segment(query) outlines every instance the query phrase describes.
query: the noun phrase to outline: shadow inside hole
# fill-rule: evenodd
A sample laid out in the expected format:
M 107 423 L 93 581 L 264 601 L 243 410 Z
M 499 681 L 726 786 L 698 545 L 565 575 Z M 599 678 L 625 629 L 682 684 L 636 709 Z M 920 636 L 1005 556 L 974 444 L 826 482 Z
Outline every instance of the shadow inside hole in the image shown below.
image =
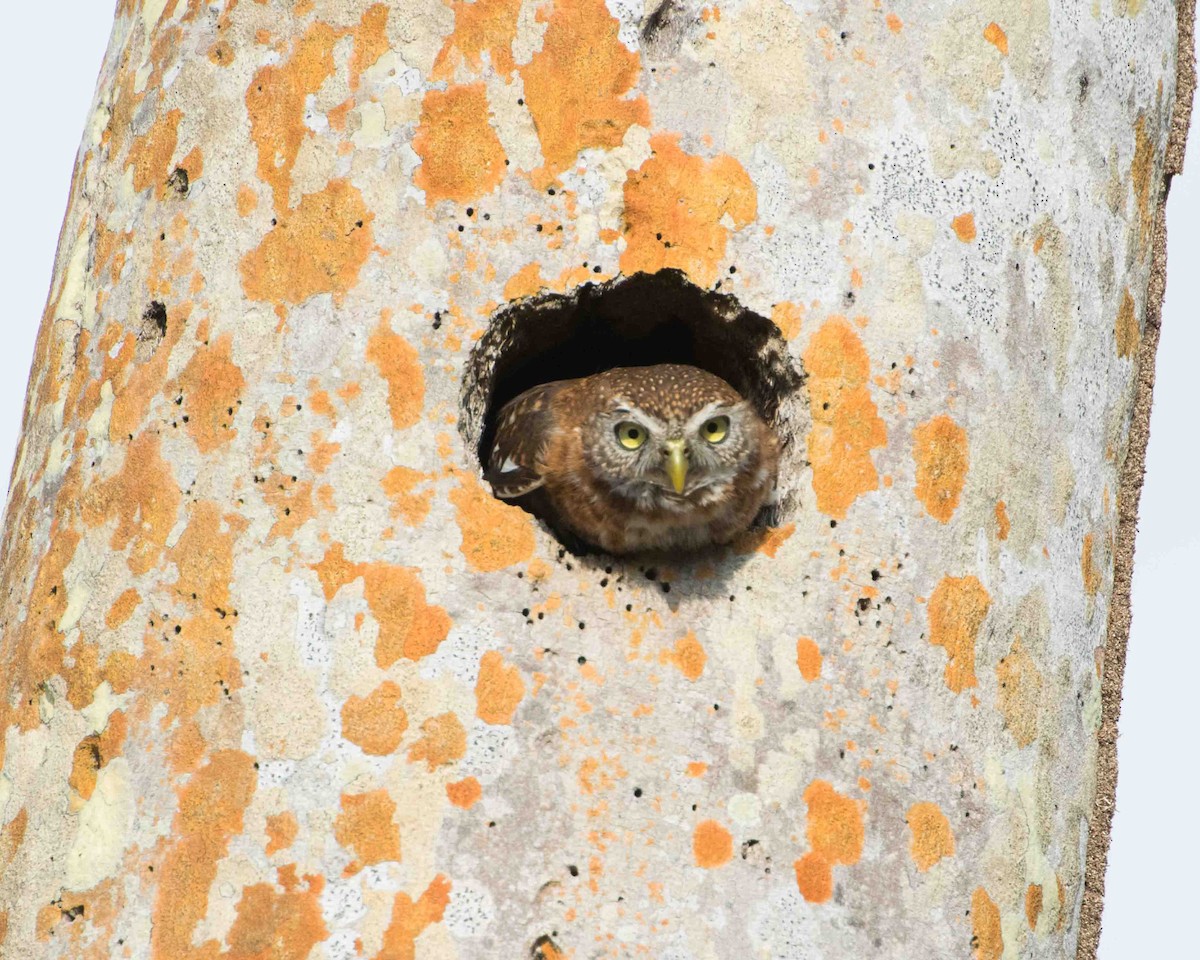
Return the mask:
M 721 377 L 746 398 L 780 438 L 781 454 L 777 503 L 755 525 L 783 523 L 795 508 L 798 476 L 805 464 L 801 450 L 809 423 L 803 373 L 777 327 L 767 318 L 743 307 L 735 297 L 699 288 L 677 270 L 643 273 L 601 284 L 588 283 L 566 294 L 545 293 L 500 307 L 472 351 L 465 375 L 461 431 L 484 469 L 493 442 L 495 414 L 509 401 L 528 389 L 547 382 L 588 376 L 611 368 L 671 363 L 693 364 Z M 577 553 L 579 545 L 555 530 L 555 536 Z

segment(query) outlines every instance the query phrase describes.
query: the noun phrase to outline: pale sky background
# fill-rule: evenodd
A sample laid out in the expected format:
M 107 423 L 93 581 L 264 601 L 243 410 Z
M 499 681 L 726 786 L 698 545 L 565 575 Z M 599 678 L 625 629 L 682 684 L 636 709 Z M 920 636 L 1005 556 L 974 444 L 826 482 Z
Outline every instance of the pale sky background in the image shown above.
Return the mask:
M 1117 813 L 1108 876 L 1100 960 L 1182 955 L 1196 950 L 1197 866 L 1200 862 L 1200 820 L 1194 812 L 1200 782 L 1196 770 L 1200 668 L 1200 625 L 1194 613 L 1200 557 L 1200 505 L 1196 476 L 1200 461 L 1195 366 L 1200 350 L 1200 143 L 1194 131 L 1186 175 L 1174 181 L 1168 207 L 1170 268 L 1153 415 L 1148 476 L 1142 499 L 1134 581 L 1134 616 L 1120 726 Z M 74 162 L 112 21 L 113 3 L 100 0 L 7 4 L 3 28 L 10 39 L 0 60 L 0 90 L 6 90 L 4 128 L 17 133 L 0 152 L 0 224 L 0 276 L 3 292 L 0 357 L 0 486 L 6 486 L 17 440 L 32 349 L 47 294 Z

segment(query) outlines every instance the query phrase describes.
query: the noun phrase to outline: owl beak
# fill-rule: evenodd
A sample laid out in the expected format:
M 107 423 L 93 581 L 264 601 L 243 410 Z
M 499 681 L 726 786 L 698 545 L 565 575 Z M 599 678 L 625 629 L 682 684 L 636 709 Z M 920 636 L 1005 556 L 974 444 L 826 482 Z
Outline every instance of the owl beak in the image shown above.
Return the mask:
M 684 439 L 668 440 L 666 444 L 667 449 L 666 472 L 676 493 L 680 495 L 684 492 L 688 466 Z

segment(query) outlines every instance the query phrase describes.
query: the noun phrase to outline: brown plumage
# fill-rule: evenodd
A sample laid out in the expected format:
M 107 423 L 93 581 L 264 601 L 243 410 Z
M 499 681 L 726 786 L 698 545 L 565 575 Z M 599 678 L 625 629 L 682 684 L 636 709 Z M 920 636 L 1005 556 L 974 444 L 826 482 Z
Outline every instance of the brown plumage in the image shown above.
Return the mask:
M 586 378 L 541 384 L 516 397 L 500 411 L 486 476 L 498 497 L 519 501 L 555 526 L 615 555 L 647 550 L 684 550 L 728 542 L 748 527 L 775 489 L 779 442 L 771 429 L 729 383 L 706 371 L 684 364 L 612 369 Z

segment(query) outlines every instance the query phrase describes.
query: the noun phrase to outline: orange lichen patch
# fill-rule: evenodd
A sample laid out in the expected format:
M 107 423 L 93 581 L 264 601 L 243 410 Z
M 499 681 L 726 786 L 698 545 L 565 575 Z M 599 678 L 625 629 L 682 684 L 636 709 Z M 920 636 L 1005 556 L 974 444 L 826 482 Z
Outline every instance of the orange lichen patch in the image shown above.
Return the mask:
M 539 50 L 521 70 L 527 107 L 536 127 L 545 164 L 535 175 L 536 184 L 543 187 L 570 166 L 579 152 L 592 147 L 614 148 L 620 145 L 630 125 L 649 126 L 650 110 L 645 97 L 625 99 L 640 77 L 640 58 L 618 39 L 619 22 L 609 11 L 604 0 L 556 0 Z
M 68 785 L 83 802 L 90 799 L 96 786 L 97 774 L 103 763 L 100 745 L 100 736 L 93 734 L 84 738 L 77 744 L 73 753 L 72 769 L 68 779 Z
M 988 42 L 994 45 L 1003 56 L 1007 56 L 1009 51 L 1007 34 L 996 22 L 991 22 L 984 28 L 983 35 Z
M 794 534 L 796 527 L 793 523 L 780 527 L 748 530 L 738 537 L 733 544 L 735 552 L 740 555 L 745 555 L 757 552 L 774 560 L 780 548 Z
M 14 859 L 23 842 L 28 823 L 28 810 L 22 807 L 14 817 L 0 829 L 0 871 L 4 871 Z
M 708 764 L 700 761 L 694 761 L 689 763 L 686 769 L 686 773 L 689 778 L 699 778 L 704 776 L 708 769 Z
M 470 809 L 482 798 L 482 788 L 478 780 L 474 777 L 468 777 L 462 780 L 447 784 L 446 789 L 447 796 L 451 804 L 461 809 Z
M 804 680 L 811 683 L 820 676 L 822 667 L 823 659 L 818 645 L 809 637 L 800 637 L 797 641 L 797 665 Z
M 1025 899 L 1025 910 L 1027 922 L 1030 930 L 1035 930 L 1043 907 L 1043 889 L 1041 885 L 1035 884 L 1030 884 L 1027 889 Z
M 342 587 L 361 577 L 364 582 L 364 594 L 372 613 L 379 624 L 379 636 L 376 645 L 376 662 L 384 670 L 401 658 L 417 660 L 434 652 L 447 635 L 451 620 L 443 608 L 426 604 L 424 587 L 415 569 L 384 564 L 353 564 L 346 560 L 343 546 L 339 543 L 331 546 L 322 561 L 312 567 L 318 574 L 327 600 L 331 600 Z
M 386 313 L 368 340 L 366 357 L 377 369 L 388 385 L 388 404 L 394 429 L 403 430 L 419 422 L 424 403 L 425 387 L 423 370 L 416 350 L 407 340 L 391 331 L 390 316 Z
M 800 332 L 804 311 L 803 305 L 789 302 L 782 302 L 775 305 L 772 311 L 771 319 L 785 339 L 790 340 L 794 339 Z
M 721 824 L 713 820 L 706 820 L 697 825 L 693 834 L 693 853 L 695 865 L 703 868 L 711 869 L 723 866 L 731 860 L 733 855 L 733 839 L 731 833 Z
M 503 295 L 506 301 L 511 301 L 530 296 L 539 292 L 547 287 L 547 282 L 541 277 L 541 264 L 535 261 L 527 264 L 510 277 L 503 289 Z
M 389 471 L 382 481 L 382 485 L 391 502 L 393 516 L 400 516 L 408 526 L 417 526 L 425 520 L 431 507 L 434 490 L 429 490 L 419 493 L 414 492 L 418 485 L 433 480 L 432 476 L 404 466 L 398 466 Z
M 456 520 L 462 539 L 460 550 L 470 568 L 480 572 L 494 572 L 530 559 L 534 553 L 535 541 L 533 522 L 529 514 L 519 508 L 496 499 L 473 477 L 462 471 L 453 471 L 459 485 L 448 493 L 456 511 Z
M 1007 539 L 1011 530 L 1011 523 L 1007 513 L 1006 503 L 1003 501 L 997 501 L 994 512 L 997 525 L 997 537 L 1001 542 Z
M 675 135 L 658 134 L 650 139 L 652 154 L 638 169 L 630 172 L 624 185 L 626 247 L 620 258 L 621 271 L 628 275 L 641 271 L 652 272 L 667 268 L 680 268 L 701 286 L 712 286 L 725 253 L 731 229 L 742 229 L 757 217 L 757 195 L 753 182 L 736 158 L 723 154 L 710 160 L 683 152 Z
M 288 810 L 284 812 L 267 817 L 265 829 L 268 839 L 265 851 L 268 856 L 288 848 L 294 843 L 299 831 L 299 825 L 295 814 Z
M 233 577 L 233 553 L 239 530 L 244 529 L 245 521 L 233 516 L 227 530 L 222 530 L 222 517 L 219 505 L 210 501 L 197 501 L 190 506 L 188 524 L 170 554 L 179 572 L 174 588 L 183 599 L 192 598 L 205 610 L 226 609 L 229 605 L 230 587 Z
M 1130 180 L 1139 213 L 1140 228 L 1139 232 L 1141 243 L 1145 248 L 1154 225 L 1154 206 L 1151 202 L 1151 192 L 1156 144 L 1156 138 L 1148 131 L 1145 115 L 1140 114 L 1135 124 L 1135 148 L 1130 170 Z
M 141 596 L 135 588 L 129 588 L 120 595 L 106 613 L 105 618 L 105 625 L 110 630 L 115 630 L 126 623 L 132 615 L 141 601 Z
M 805 790 L 804 799 L 808 808 L 808 821 L 806 834 L 812 849 L 794 865 L 800 893 L 810 902 L 827 902 L 832 895 L 832 866 L 837 865 L 853 865 L 861 856 L 864 839 L 864 828 L 859 803 L 839 793 L 825 780 L 816 780 Z
M 368 755 L 385 756 L 396 751 L 408 726 L 408 716 L 400 701 L 402 694 L 401 688 L 389 680 L 385 680 L 365 697 L 351 696 L 342 707 L 341 714 L 342 733 L 345 738 L 358 746 Z
M 913 455 L 916 466 L 915 494 L 931 516 L 943 523 L 948 523 L 958 505 L 969 466 L 968 440 L 966 431 L 948 416 L 940 415 L 915 428 L 913 435 L 914 443 Z
M 1004 951 L 1004 946 L 1000 912 L 998 907 L 981 886 L 974 891 L 971 902 L 971 908 L 973 935 L 971 943 L 975 960 L 1000 960 Z
M 265 66 L 256 73 L 245 95 L 245 103 L 250 118 L 251 136 L 257 149 L 257 171 L 259 178 L 272 188 L 276 212 L 281 214 L 288 208 L 293 169 L 303 140 L 312 134 L 304 122 L 306 100 L 334 73 L 333 47 L 343 34 L 324 22 L 315 22 L 297 41 L 292 57 L 283 63 Z
M 239 265 L 243 289 L 248 299 L 273 303 L 281 310 L 283 304 L 297 305 L 316 295 L 330 293 L 337 304 L 357 282 L 360 270 L 373 249 L 372 222 L 375 216 L 367 210 L 360 192 L 345 179 L 330 180 L 323 190 L 303 196 L 294 211 L 279 214 L 277 223 L 256 248 L 244 256 Z
M 177 517 L 182 498 L 169 464 L 161 457 L 161 440 L 156 434 L 146 433 L 132 441 L 127 448 L 125 461 L 120 471 L 110 479 L 93 484 L 83 495 L 83 515 L 86 523 L 93 528 L 115 519 L 116 523 L 109 545 L 118 552 L 130 547 L 127 561 L 130 571 L 137 575 L 145 574 L 159 561 Z
M 999 709 L 1005 720 L 1005 725 L 1021 748 L 1031 745 L 1036 737 L 1044 683 L 1042 674 L 1017 637 L 1014 641 L 1009 654 L 1001 659 L 995 668 L 999 689 L 998 693 Z
M 959 578 L 946 576 L 937 585 L 928 603 L 929 639 L 932 645 L 945 647 L 949 658 L 945 671 L 945 682 L 950 690 L 956 693 L 978 685 L 975 670 L 975 645 L 979 631 L 991 605 L 991 597 L 975 576 Z
M 451 764 L 465 756 L 467 742 L 465 729 L 455 713 L 449 712 L 427 719 L 421 726 L 423 736 L 410 749 L 408 756 L 410 762 L 426 761 L 430 772 L 441 766 Z
M 1136 355 L 1140 343 L 1141 333 L 1136 312 L 1136 304 L 1128 288 L 1124 289 L 1122 296 L 1122 301 L 1118 311 L 1115 326 L 1116 343 L 1118 356 L 1123 358 Z
M 895 13 L 889 13 L 885 19 L 886 24 L 889 30 L 893 33 L 899 33 L 903 28 L 903 22 Z
M 242 832 L 244 812 L 255 790 L 256 776 L 253 758 L 240 751 L 217 751 L 190 779 L 180 793 L 178 810 L 172 825 L 173 841 L 167 848 L 157 873 L 158 883 L 151 924 L 151 954 L 154 960 L 174 960 L 199 954 L 213 956 L 219 952 L 219 945 L 213 941 L 193 947 L 192 937 L 197 924 L 207 915 L 209 891 L 216 874 L 218 862 L 226 856 L 231 838 Z
M 360 87 L 361 76 L 364 71 L 378 61 L 390 48 L 387 32 L 389 9 L 386 3 L 377 3 L 365 11 L 357 28 L 353 30 L 354 42 L 354 49 L 350 60 L 348 82 L 351 90 L 356 90 Z
M 915 803 L 908 809 L 907 820 L 911 835 L 909 848 L 911 856 L 918 870 L 925 873 L 941 859 L 955 855 L 954 837 L 948 820 L 937 804 L 930 802 Z
M 203 176 L 203 154 L 200 147 L 196 145 L 179 164 L 179 168 L 183 170 L 187 175 L 187 184 L 193 184 Z
M 135 140 L 130 149 L 127 165 L 133 168 L 133 183 L 135 191 L 140 192 L 157 184 L 159 196 L 165 192 L 167 179 L 170 173 L 169 166 L 177 144 L 178 127 L 183 115 L 179 109 L 173 109 L 159 116 L 145 135 Z
M 505 663 L 500 653 L 496 651 L 487 651 L 481 659 L 479 674 L 475 688 L 478 718 L 491 725 L 505 725 L 511 723 L 518 707 L 525 694 L 525 687 L 519 668 Z
M 1086 593 L 1090 596 L 1095 596 L 1099 589 L 1101 582 L 1101 574 L 1096 564 L 1094 555 L 1095 545 L 1095 536 L 1091 533 L 1084 535 L 1081 556 L 1081 572 Z
M 477 74 L 483 71 L 483 54 L 487 54 L 496 73 L 509 78 L 517 68 L 512 53 L 512 44 L 516 37 L 521 0 L 447 0 L 455 15 L 455 25 L 436 58 L 431 73 L 433 80 L 452 80 L 459 65 L 464 64 Z
M 972 212 L 966 212 L 954 218 L 951 222 L 951 226 L 954 232 L 960 241 L 964 243 L 969 243 L 974 241 L 977 235 L 974 216 Z
M 673 651 L 669 658 L 671 663 L 689 680 L 694 682 L 700 678 L 706 666 L 707 656 L 703 646 L 697 639 L 694 633 L 689 631 L 687 635 L 675 643 Z
M 843 520 L 849 507 L 862 494 L 879 488 L 878 475 L 869 451 L 886 443 L 886 430 L 867 387 L 870 370 L 869 358 L 858 334 L 844 317 L 836 316 L 826 321 L 813 337 L 803 356 L 809 376 L 808 385 L 813 422 L 808 438 L 808 453 L 813 469 L 813 486 L 818 508 L 831 517 Z
M 389 925 L 384 934 L 382 947 L 373 960 L 416 960 L 416 940 L 430 926 L 441 921 L 450 898 L 451 884 L 444 876 L 438 875 L 415 903 L 409 895 L 402 893 L 396 895 Z
M 412 148 L 423 161 L 414 174 L 415 185 L 424 191 L 428 206 L 445 199 L 461 203 L 473 201 L 495 189 L 505 177 L 505 155 L 503 147 L 489 120 L 490 108 L 484 83 L 450 86 L 446 91 L 431 89 L 425 94 L 419 125 L 413 139 Z
M 360 794 L 342 794 L 341 799 L 341 810 L 333 825 L 334 835 L 340 845 L 355 854 L 356 858 L 345 870 L 347 876 L 358 873 L 365 867 L 384 862 L 398 862 L 402 859 L 399 831 L 393 820 L 397 806 L 385 788 Z
M 109 435 L 112 441 L 123 441 L 138 433 L 152 401 L 160 396 L 168 375 L 168 365 L 171 354 L 183 334 L 186 321 L 190 315 L 191 305 L 185 304 L 167 309 L 166 332 L 148 360 L 133 363 L 137 341 L 132 333 L 125 334 L 118 360 L 125 363 L 124 377 L 113 375 L 114 397 Z
M 229 952 L 222 954 L 223 960 L 306 960 L 316 944 L 330 936 L 322 915 L 320 896 L 324 888 L 324 877 L 317 875 L 304 875 L 305 885 L 301 888 L 292 868 L 280 868 L 278 873 L 283 892 L 277 891 L 272 884 L 265 883 L 246 886 L 236 907 L 236 917 L 227 937 Z
M 246 383 L 239 367 L 232 360 L 232 335 L 226 332 L 208 346 L 203 346 L 194 353 L 179 378 L 179 389 L 182 395 L 186 429 L 202 454 L 208 454 L 234 439 L 238 434 L 232 423 Z
M 256 210 L 258 202 L 258 196 L 248 184 L 241 184 L 238 188 L 236 196 L 236 204 L 239 215 L 243 217 L 247 217 Z

